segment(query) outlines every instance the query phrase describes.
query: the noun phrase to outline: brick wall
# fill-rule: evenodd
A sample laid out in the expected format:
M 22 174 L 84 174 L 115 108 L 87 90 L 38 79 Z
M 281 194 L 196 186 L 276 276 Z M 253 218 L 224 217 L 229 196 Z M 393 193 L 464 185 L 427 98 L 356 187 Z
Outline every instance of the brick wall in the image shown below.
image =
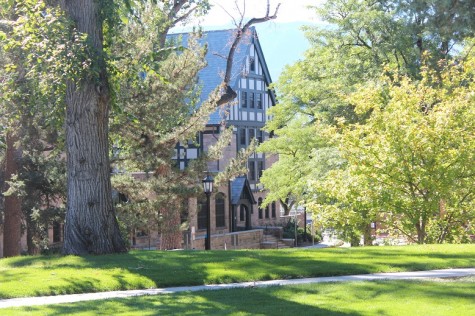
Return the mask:
M 263 239 L 263 229 L 256 229 L 247 231 L 230 233 L 218 234 L 211 236 L 211 250 L 238 249 L 259 249 L 261 243 Z M 204 236 L 198 236 L 194 241 L 190 241 L 190 243 L 183 248 L 192 249 L 204 249 L 205 241 Z

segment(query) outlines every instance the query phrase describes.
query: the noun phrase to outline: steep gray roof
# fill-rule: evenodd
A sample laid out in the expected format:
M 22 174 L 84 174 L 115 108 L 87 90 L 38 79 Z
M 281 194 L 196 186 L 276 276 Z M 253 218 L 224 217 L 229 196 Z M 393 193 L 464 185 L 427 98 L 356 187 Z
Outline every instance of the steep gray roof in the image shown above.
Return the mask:
M 226 30 L 208 31 L 203 33 L 203 37 L 198 41 L 203 45 L 206 43 L 208 47 L 206 58 L 207 66 L 198 73 L 199 81 L 202 86 L 201 101 L 206 100 L 211 92 L 222 82 L 226 66 L 226 60 L 231 46 L 234 39 L 234 29 Z M 236 50 L 234 55 L 231 80 L 230 85 L 233 89 L 236 89 L 240 75 L 244 68 L 246 61 L 246 57 L 249 53 L 251 45 L 257 37 L 255 28 L 251 27 L 248 33 L 243 36 Z M 218 109 L 210 115 L 209 125 L 215 125 L 220 124 L 223 118 L 220 109 Z M 186 46 L 189 34 L 171 34 L 168 38 L 182 36 L 184 46 Z
M 231 182 L 231 204 L 235 205 L 239 204 L 242 194 L 244 193 L 251 202 L 252 204 L 256 204 L 256 202 L 249 184 L 249 182 L 245 176 L 239 176 L 241 177 L 237 177 L 232 181 Z

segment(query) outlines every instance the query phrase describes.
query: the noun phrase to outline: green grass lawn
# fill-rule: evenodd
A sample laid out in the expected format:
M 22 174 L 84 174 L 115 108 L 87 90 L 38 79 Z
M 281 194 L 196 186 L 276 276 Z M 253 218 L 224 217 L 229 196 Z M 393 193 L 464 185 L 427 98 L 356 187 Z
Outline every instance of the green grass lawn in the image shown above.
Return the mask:
M 150 251 L 135 251 L 128 254 L 78 257 L 74 256 L 46 256 L 9 258 L 0 260 L 0 298 L 6 298 L 118 290 L 151 288 L 172 286 L 238 282 L 247 281 L 358 274 L 382 272 L 410 271 L 462 267 L 475 267 L 475 244 L 469 245 L 431 245 L 415 246 L 317 249 L 298 249 L 231 251 L 174 251 L 170 252 Z
M 290 286 L 209 291 L 117 299 L 102 301 L 92 301 L 79 303 L 4 309 L 1 310 L 2 315 L 143 315 L 288 315 L 292 314 L 305 315 L 398 315 L 431 315 L 458 316 L 475 315 L 475 276 L 451 280 L 354 282 L 317 284 Z

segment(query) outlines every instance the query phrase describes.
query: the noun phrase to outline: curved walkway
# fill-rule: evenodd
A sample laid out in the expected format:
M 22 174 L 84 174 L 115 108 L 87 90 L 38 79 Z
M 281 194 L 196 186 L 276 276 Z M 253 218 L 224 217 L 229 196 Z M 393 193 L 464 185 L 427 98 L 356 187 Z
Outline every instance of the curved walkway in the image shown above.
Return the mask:
M 152 289 L 102 292 L 53 296 L 31 297 L 8 299 L 0 300 L 0 308 L 40 305 L 67 303 L 95 300 L 117 298 L 123 298 L 136 296 L 166 294 L 188 291 L 192 292 L 206 290 L 218 290 L 234 288 L 259 287 L 316 283 L 332 282 L 355 281 L 394 280 L 421 279 L 428 278 L 444 278 L 461 277 L 475 275 L 475 268 L 466 268 L 464 269 L 450 269 L 410 272 L 384 273 L 379 273 L 359 275 L 308 278 L 300 279 L 262 281 L 226 284 L 176 287 Z

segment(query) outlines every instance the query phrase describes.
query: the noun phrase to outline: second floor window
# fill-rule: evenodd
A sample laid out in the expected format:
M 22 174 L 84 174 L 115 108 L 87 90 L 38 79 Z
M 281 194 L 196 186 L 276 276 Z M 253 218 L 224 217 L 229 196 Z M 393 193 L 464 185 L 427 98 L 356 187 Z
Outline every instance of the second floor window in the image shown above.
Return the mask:
M 255 108 L 255 93 L 250 93 L 250 108 Z

